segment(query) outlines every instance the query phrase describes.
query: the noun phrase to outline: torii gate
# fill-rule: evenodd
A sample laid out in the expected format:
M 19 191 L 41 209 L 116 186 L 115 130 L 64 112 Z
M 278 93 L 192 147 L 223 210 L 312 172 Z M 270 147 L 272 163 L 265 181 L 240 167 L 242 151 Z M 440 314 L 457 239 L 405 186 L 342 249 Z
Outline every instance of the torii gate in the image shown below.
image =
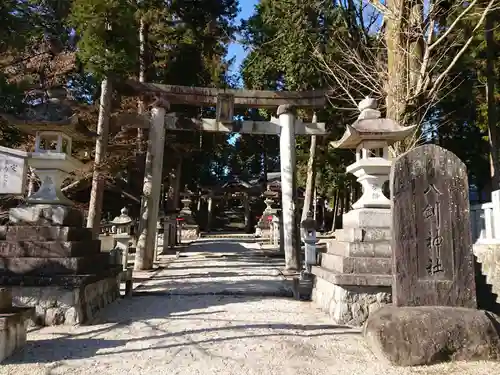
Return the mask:
M 326 135 L 325 123 L 305 123 L 296 118 L 294 109 L 299 107 L 306 108 L 320 108 L 325 106 L 327 91 L 322 90 L 297 92 L 289 91 L 266 91 L 223 89 L 165 85 L 153 83 L 144 83 L 128 80 L 124 86 L 125 92 L 134 95 L 153 94 L 157 99 L 152 106 L 151 116 L 134 114 L 121 114 L 120 119 L 120 126 L 150 128 L 150 145 L 149 152 L 153 160 L 146 160 L 144 194 L 147 198 L 141 210 L 149 212 L 142 226 L 145 239 L 138 241 L 137 252 L 143 250 L 147 253 L 146 268 L 152 267 L 161 185 L 165 136 L 165 129 L 180 130 L 200 130 L 212 132 L 230 132 L 256 134 L 280 135 L 280 152 L 284 245 L 286 268 L 300 270 L 300 244 L 296 212 L 295 135 Z M 216 119 L 184 119 L 172 113 L 165 114 L 171 104 L 186 104 L 196 106 L 216 106 Z M 272 117 L 271 121 L 234 121 L 234 106 L 250 108 L 277 108 L 277 117 Z M 151 183 L 151 190 L 146 186 Z M 141 211 L 141 221 L 143 216 Z

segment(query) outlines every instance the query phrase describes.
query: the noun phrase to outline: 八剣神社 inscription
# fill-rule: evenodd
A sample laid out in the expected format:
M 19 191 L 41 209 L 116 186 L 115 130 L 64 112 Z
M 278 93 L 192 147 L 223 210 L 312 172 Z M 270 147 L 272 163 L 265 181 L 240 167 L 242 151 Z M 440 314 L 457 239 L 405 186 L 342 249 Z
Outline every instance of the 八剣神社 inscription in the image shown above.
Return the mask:
M 469 206 L 467 190 L 467 172 L 465 166 L 456 155 L 435 145 L 425 145 L 414 149 L 395 160 L 391 170 L 392 225 L 393 237 L 392 241 L 393 257 L 393 301 L 396 306 L 413 306 L 424 305 L 476 307 L 474 270 L 468 210 Z
M 434 184 L 430 184 L 424 191 L 425 202 L 427 203 L 423 211 L 424 221 L 427 226 L 428 235 L 425 240 L 425 246 L 428 260 L 425 269 L 427 276 L 436 276 L 444 273 L 441 257 L 441 246 L 444 240 L 441 234 L 440 229 L 440 205 L 439 196 L 443 194 L 438 190 Z M 420 276 L 422 276 L 422 272 L 420 272 Z

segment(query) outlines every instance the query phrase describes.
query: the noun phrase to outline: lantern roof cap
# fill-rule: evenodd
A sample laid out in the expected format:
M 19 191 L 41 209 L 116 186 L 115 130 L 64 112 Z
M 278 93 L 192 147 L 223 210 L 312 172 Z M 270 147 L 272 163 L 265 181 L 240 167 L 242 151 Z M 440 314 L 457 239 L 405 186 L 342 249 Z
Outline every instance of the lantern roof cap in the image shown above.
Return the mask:
M 357 120 L 351 125 L 347 125 L 344 133 L 340 140 L 330 143 L 331 147 L 338 148 L 351 149 L 356 147 L 364 141 L 384 141 L 389 144 L 405 139 L 416 130 L 416 125 L 405 127 L 401 126 L 393 120 L 386 118 L 381 118 L 381 114 L 377 107 L 377 100 L 367 97 L 359 103 L 358 108 L 360 112 Z
M 23 112 L 17 115 L 12 115 L 1 113 L 0 117 L 16 128 L 21 132 L 35 136 L 39 132 L 60 132 L 77 141 L 88 142 L 92 141 L 96 138 L 97 134 L 92 132 L 81 123 L 72 108 L 74 101 L 68 94 L 66 88 L 59 86 L 44 90 L 36 90 L 32 93 L 35 104 L 31 105 Z
M 121 209 L 121 214 L 113 219 L 110 223 L 116 225 L 126 225 L 131 223 L 132 222 L 132 218 L 129 216 L 128 215 L 128 209 L 125 207 Z

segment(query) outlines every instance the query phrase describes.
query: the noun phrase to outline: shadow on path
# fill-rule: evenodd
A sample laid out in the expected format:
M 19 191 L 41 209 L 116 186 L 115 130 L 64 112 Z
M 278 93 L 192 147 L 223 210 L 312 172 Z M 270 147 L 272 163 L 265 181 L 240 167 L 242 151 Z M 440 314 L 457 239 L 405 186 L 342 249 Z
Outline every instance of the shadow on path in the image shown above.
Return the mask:
M 81 327 L 82 332 L 52 333 L 52 337 L 29 341 L 23 352 L 18 353 L 5 362 L 5 364 L 40 363 L 52 363 L 60 361 L 94 358 L 142 352 L 146 350 L 168 349 L 195 346 L 203 344 L 217 345 L 232 340 L 249 340 L 253 339 L 264 340 L 274 337 L 298 337 L 309 338 L 325 336 L 352 334 L 359 335 L 358 330 L 343 326 L 324 324 L 307 324 L 280 322 L 269 320 L 255 321 L 255 316 L 248 309 L 241 314 L 241 319 L 226 316 L 228 310 L 219 308 L 226 305 L 232 305 L 230 309 L 236 309 L 235 304 L 245 304 L 249 302 L 258 302 L 262 299 L 251 297 L 229 297 L 205 296 L 201 297 L 149 296 L 142 296 L 127 300 L 122 300 L 108 308 L 95 322 L 98 326 Z M 219 307 L 213 311 L 194 311 L 215 306 Z M 294 313 L 290 312 L 287 316 L 294 321 Z M 248 312 L 253 316 L 248 320 Z

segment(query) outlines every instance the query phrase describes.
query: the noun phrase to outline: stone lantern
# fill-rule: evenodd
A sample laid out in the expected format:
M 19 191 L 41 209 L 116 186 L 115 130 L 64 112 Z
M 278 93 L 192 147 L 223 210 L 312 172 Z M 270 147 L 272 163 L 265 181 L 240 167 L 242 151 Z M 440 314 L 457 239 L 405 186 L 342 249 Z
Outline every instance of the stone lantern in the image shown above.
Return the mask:
M 129 243 L 131 238 L 130 231 L 131 233 L 132 218 L 128 216 L 128 212 L 127 208 L 122 208 L 120 215 L 116 217 L 110 222 L 113 226 L 113 237 L 116 242 L 115 248 L 121 253 L 121 264 L 123 265 L 123 269 L 126 270 L 128 263 L 128 259 Z
M 125 207 L 121 209 L 121 214 L 113 219 L 110 223 L 113 225 L 113 237 L 116 242 L 115 248 L 113 250 L 112 257 L 121 258 L 120 261 L 123 271 L 121 274 L 121 281 L 125 283 L 125 294 L 130 296 L 132 292 L 132 268 L 128 268 L 128 258 L 131 235 L 132 218 L 128 215 L 128 211 Z
M 95 239 L 91 229 L 83 227 L 84 215 L 61 191 L 61 183 L 68 174 L 83 167 L 82 163 L 72 156 L 72 141 L 92 142 L 95 136 L 80 124 L 78 117 L 73 111 L 73 105 L 66 97 L 66 90 L 62 88 L 33 91 L 25 112 L 15 116 L 0 114 L 10 125 L 35 137 L 35 148 L 27 152 L 9 149 L 0 151 L 0 162 L 4 151 L 3 164 L 7 162 L 10 168 L 0 181 L 0 192 L 11 191 L 16 194 L 24 194 L 23 183 L 26 176 L 26 163 L 41 178 L 41 185 L 37 192 L 28 195 L 27 204 L 9 209 L 9 224 L 3 228 L 4 233 L 0 239 L 0 257 L 3 261 L 0 273 L 3 287 L 12 287 L 12 294 L 20 304 L 35 307 L 33 319 L 44 325 L 69 324 L 80 324 L 92 319 L 98 311 L 120 296 L 120 276 L 123 272 L 122 267 L 111 261 L 109 253 L 101 252 L 101 240 Z M 66 302 L 54 305 L 55 300 Z M 13 337 L 11 331 L 9 326 L 9 337 Z
M 358 107 L 361 113 L 353 125 L 347 125 L 345 133 L 339 141 L 330 143 L 335 148 L 356 149 L 356 161 L 347 167 L 346 171 L 356 176 L 358 182 L 362 185 L 363 193 L 360 199 L 353 204 L 353 209 L 372 208 L 390 208 L 390 200 L 384 195 L 382 190 L 384 183 L 388 180 L 392 162 L 389 155 L 389 146 L 396 142 L 404 139 L 414 132 L 416 126 L 402 127 L 391 119 L 381 118 L 381 113 L 377 109 L 377 101 L 368 97 L 360 102 Z
M 188 241 L 197 239 L 199 236 L 200 230 L 195 220 L 191 209 L 192 197 L 192 193 L 188 191 L 181 194 L 182 198 L 181 201 L 183 206 L 179 214 L 179 220 L 181 221 L 180 228 L 181 235 L 180 236 L 181 240 L 188 240 Z
M 268 185 L 266 191 L 263 192 L 261 196 L 264 198 L 264 202 L 266 206 L 256 226 L 256 236 L 261 237 L 267 238 L 268 237 L 272 239 L 271 223 L 273 215 L 276 215 L 277 209 L 272 207 L 275 203 L 275 201 L 279 198 L 278 194 L 270 189 Z
M 334 238 L 326 240 L 326 252 L 322 252 L 319 266 L 312 266 L 312 273 L 316 276 L 312 294 L 312 302 L 328 313 L 336 324 L 362 326 L 370 314 L 385 304 L 391 303 L 391 298 L 393 278 L 392 273 L 392 232 L 391 201 L 383 195 L 382 186 L 389 178 L 392 161 L 389 154 L 389 147 L 395 142 L 402 140 L 415 132 L 415 126 L 402 127 L 390 119 L 382 118 L 375 100 L 367 98 L 359 103 L 360 116 L 352 125 L 346 126 L 346 131 L 340 140 L 332 144 L 335 148 L 356 149 L 356 161 L 347 167 L 347 171 L 355 175 L 363 188 L 363 195 L 342 218 L 342 229 L 335 230 Z
M 121 209 L 121 214 L 113 219 L 110 223 L 112 224 L 115 230 L 113 232 L 119 235 L 125 234 L 130 235 L 132 223 L 132 219 L 128 214 L 128 209 L 125 207 Z
M 27 153 L 27 163 L 36 175 L 40 178 L 41 184 L 38 190 L 27 197 L 27 203 L 33 207 L 28 210 L 20 207 L 10 219 L 14 222 L 25 222 L 38 221 L 38 209 L 44 209 L 50 206 L 53 210 L 61 212 L 59 218 L 53 217 L 53 224 L 62 225 L 64 220 L 61 216 L 67 216 L 73 205 L 72 201 L 65 197 L 61 190 L 61 186 L 65 178 L 71 173 L 82 168 L 84 164 L 72 156 L 72 141 L 90 142 L 94 140 L 95 134 L 91 132 L 80 124 L 77 116 L 73 114 L 70 101 L 66 98 L 66 90 L 60 87 L 50 89 L 46 91 L 47 100 L 33 107 L 27 112 L 15 117 L 6 115 L 1 115 L 21 132 L 35 136 L 35 148 L 33 152 Z

